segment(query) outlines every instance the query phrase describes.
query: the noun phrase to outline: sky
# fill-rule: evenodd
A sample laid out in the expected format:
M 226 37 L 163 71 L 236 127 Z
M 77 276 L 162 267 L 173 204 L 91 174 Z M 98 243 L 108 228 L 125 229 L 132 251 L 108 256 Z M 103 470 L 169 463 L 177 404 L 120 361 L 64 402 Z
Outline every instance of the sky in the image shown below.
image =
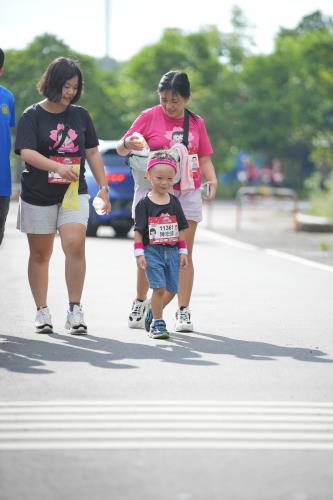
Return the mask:
M 274 38 L 280 27 L 289 28 L 295 27 L 302 17 L 320 9 L 326 16 L 333 16 L 333 0 L 280 0 L 276 1 L 262 0 L 169 0 L 165 2 L 154 0 L 59 0 L 52 2 L 45 0 L 0 0 L 0 47 L 4 49 L 22 49 L 37 36 L 46 32 L 54 34 L 77 52 L 97 57 L 109 56 L 119 61 L 125 61 L 134 55 L 144 46 L 156 43 L 160 38 L 165 28 L 180 28 L 185 34 L 198 31 L 204 25 L 215 25 L 223 32 L 231 31 L 230 19 L 232 6 L 237 5 L 242 9 L 252 27 L 251 32 L 256 45 L 253 51 L 257 53 L 270 53 L 274 46 Z M 109 1 L 109 37 L 106 36 L 106 5 Z

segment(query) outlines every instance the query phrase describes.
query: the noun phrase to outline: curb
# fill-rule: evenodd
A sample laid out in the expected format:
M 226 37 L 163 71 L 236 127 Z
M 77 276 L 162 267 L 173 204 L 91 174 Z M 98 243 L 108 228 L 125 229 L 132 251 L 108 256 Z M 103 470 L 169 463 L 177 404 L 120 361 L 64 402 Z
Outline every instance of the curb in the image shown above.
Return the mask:
M 325 217 L 315 216 L 299 212 L 295 215 L 296 229 L 297 231 L 318 232 L 318 233 L 322 232 L 326 232 L 330 233 L 333 232 L 333 221 Z

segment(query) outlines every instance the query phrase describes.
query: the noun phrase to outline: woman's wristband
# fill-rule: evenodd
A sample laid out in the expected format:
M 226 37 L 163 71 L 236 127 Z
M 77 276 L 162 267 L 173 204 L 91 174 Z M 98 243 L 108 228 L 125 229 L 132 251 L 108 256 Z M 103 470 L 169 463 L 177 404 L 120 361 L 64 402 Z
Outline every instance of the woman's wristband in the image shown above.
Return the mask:
M 134 245 L 134 256 L 137 257 L 143 255 L 144 255 L 144 246 L 142 242 L 135 242 Z
M 127 151 L 128 149 L 128 147 L 126 145 L 126 136 L 123 140 L 123 146 Z

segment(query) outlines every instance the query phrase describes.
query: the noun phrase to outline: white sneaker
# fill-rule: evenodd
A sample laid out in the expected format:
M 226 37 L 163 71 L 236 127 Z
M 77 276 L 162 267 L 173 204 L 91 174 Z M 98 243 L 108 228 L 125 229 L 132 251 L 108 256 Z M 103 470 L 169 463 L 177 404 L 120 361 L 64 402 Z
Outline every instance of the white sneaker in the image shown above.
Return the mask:
M 53 328 L 52 321 L 49 309 L 48 307 L 44 307 L 44 308 L 39 309 L 36 314 L 35 323 L 35 329 L 36 333 L 53 333 Z
M 193 331 L 193 324 L 191 321 L 191 315 L 190 311 L 188 307 L 184 307 L 184 308 L 178 310 L 176 313 L 175 332 L 189 332 Z
M 128 320 L 128 324 L 129 328 L 145 329 L 145 319 L 147 312 L 147 307 L 149 302 L 146 298 L 146 300 L 142 301 L 135 300 L 132 305 L 131 313 L 130 314 Z
M 65 326 L 66 329 L 70 330 L 69 334 L 78 335 L 87 335 L 87 325 L 85 324 L 82 306 L 74 305 L 73 311 L 67 311 L 67 320 Z

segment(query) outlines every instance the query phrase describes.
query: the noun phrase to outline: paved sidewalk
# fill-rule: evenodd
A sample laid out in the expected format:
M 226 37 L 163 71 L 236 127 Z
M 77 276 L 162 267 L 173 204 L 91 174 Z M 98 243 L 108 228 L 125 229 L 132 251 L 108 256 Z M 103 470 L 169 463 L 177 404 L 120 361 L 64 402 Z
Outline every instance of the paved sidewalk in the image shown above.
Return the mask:
M 242 211 L 240 229 L 236 230 L 236 206 L 234 202 L 226 202 L 216 201 L 211 204 L 204 204 L 204 221 L 201 226 L 211 229 L 234 239 L 264 248 L 269 248 L 328 265 L 333 265 L 333 233 L 313 233 L 294 230 L 293 221 L 292 204 L 287 202 L 273 203 L 269 200 L 255 205 L 246 205 Z

